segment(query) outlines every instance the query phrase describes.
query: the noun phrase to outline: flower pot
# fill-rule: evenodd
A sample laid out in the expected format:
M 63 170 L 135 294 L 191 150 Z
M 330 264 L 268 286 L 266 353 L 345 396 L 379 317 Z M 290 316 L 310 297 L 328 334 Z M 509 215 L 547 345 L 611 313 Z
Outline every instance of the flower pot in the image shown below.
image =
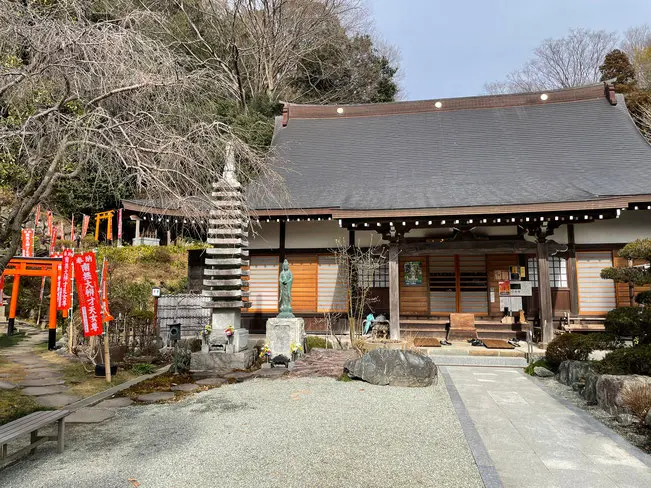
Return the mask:
M 106 376 L 106 372 L 105 365 L 103 364 L 96 364 L 95 367 L 95 376 L 102 377 Z M 117 374 L 118 366 L 116 365 L 111 365 L 111 375 L 113 376 Z

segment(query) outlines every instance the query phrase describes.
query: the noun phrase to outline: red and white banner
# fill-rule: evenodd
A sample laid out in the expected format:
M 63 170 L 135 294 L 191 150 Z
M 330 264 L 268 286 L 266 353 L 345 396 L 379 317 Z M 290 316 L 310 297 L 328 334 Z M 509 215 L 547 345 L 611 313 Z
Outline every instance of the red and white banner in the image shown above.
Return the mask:
M 114 320 L 114 317 L 110 314 L 108 304 L 108 262 L 106 258 L 104 258 L 101 276 L 101 298 L 103 321 L 108 322 Z
M 52 211 L 48 210 L 47 211 L 47 235 L 51 237 L 53 232 L 54 227 L 53 226 L 53 218 Z
M 3 273 L 1 276 L 0 274 L 0 305 L 2 305 L 4 301 L 4 295 L 5 277 Z
M 63 310 L 62 306 L 61 306 L 63 298 L 62 276 L 63 276 L 62 268 L 62 264 L 60 261 L 57 265 L 56 295 L 56 310 Z M 62 258 L 63 256 L 62 252 L 53 252 L 50 257 L 55 258 Z
M 71 217 L 71 234 L 70 239 L 74 244 L 75 238 L 75 234 L 74 217 L 74 213 Z
M 79 304 L 84 332 L 85 337 L 103 334 L 103 329 L 97 272 L 95 253 L 91 252 L 78 254 L 73 258 L 76 281 L 79 300 Z
M 117 237 L 118 241 L 121 241 L 122 237 L 122 226 L 123 224 L 122 219 L 122 215 L 123 209 L 118 209 L 118 222 Z
M 64 225 L 62 220 L 60 223 L 60 239 L 63 241 L 65 238 Z
M 90 216 L 88 215 L 83 215 L 82 223 L 81 236 L 83 240 L 86 236 L 88 229 L 90 220 Z
M 68 310 L 71 306 L 72 264 L 74 253 L 71 249 L 66 249 L 60 254 L 62 258 L 58 272 L 57 287 L 57 310 Z
M 51 233 L 50 251 L 50 255 L 51 257 L 55 253 L 55 249 L 57 236 L 57 231 L 56 227 L 52 226 Z
M 41 208 L 40 204 L 38 204 L 35 213 L 35 230 L 36 228 L 37 230 L 40 219 Z
M 22 257 L 34 257 L 34 229 L 22 229 Z

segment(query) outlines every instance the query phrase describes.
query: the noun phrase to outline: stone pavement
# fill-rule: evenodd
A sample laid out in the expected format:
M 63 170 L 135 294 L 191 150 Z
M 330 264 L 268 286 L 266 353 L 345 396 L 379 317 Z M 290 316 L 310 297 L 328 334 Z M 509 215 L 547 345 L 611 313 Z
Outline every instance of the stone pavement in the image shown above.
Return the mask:
M 482 474 L 496 471 L 504 487 L 615 488 L 647 488 L 651 486 L 651 457 L 633 446 L 585 412 L 553 397 L 519 369 L 480 367 L 458 367 L 444 366 L 442 371 L 466 436 Z
M 34 346 L 47 342 L 48 336 L 48 330 L 43 331 L 30 327 L 21 326 L 20 330 L 26 331 L 28 337 L 15 345 L 0 351 L 3 358 L 19 367 L 24 373 L 23 379 L 15 384 L 6 382 L 11 388 L 20 388 L 23 394 L 33 396 L 40 405 L 50 408 L 59 408 L 81 399 L 81 397 L 68 393 L 68 387 L 64 386 L 63 376 L 57 365 L 44 359 L 33 351 Z

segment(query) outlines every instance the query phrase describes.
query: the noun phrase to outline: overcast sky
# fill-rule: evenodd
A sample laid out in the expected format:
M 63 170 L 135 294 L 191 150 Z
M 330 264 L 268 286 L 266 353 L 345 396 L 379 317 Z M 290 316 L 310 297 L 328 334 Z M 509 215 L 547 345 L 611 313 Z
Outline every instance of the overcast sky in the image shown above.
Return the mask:
M 579 27 L 622 32 L 630 27 L 651 22 L 651 0 L 436 0 L 368 0 L 378 35 L 399 49 L 401 60 L 403 99 L 410 100 L 466 96 L 482 94 L 484 82 L 502 80 L 507 73 L 522 66 L 531 56 L 533 50 L 543 39 L 563 37 L 572 28 Z

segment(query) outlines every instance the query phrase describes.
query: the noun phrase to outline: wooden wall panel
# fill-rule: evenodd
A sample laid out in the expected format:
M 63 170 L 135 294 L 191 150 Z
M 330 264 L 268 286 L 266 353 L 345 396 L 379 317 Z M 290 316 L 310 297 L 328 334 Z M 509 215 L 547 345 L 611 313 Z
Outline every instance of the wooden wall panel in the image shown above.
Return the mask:
M 292 312 L 316 312 L 317 308 L 317 254 L 312 255 L 289 255 L 286 257 L 293 275 L 292 298 Z
M 490 254 L 486 256 L 486 266 L 488 278 L 489 296 L 491 288 L 494 292 L 495 300 L 492 304 L 489 300 L 489 315 L 494 316 L 502 316 L 502 311 L 500 310 L 499 295 L 499 282 L 494 277 L 494 270 L 508 270 L 510 266 L 518 265 L 518 254 Z
M 429 269 L 429 278 L 428 282 L 429 290 L 429 305 L 430 315 L 446 315 L 457 311 L 456 276 L 455 258 L 454 255 L 446 256 L 433 255 L 428 257 Z
M 603 315 L 617 306 L 615 286 L 613 280 L 605 280 L 600 277 L 601 269 L 612 266 L 613 262 L 612 256 L 612 252 L 608 251 L 577 252 L 577 270 L 579 297 L 579 313 L 582 315 Z
M 399 277 L 400 285 L 399 289 L 400 295 L 400 315 L 412 316 L 419 315 L 428 315 L 428 302 L 429 298 L 428 287 L 428 280 L 427 257 L 400 257 L 399 266 Z M 418 286 L 404 286 L 404 264 L 410 261 L 420 261 L 423 274 L 423 278 L 422 285 Z
M 278 309 L 278 289 L 279 267 L 278 256 L 251 256 L 250 261 L 249 292 L 250 292 L 249 300 L 253 303 L 249 312 L 276 312 Z
M 338 266 L 334 257 L 330 255 L 318 255 L 318 282 L 317 286 L 318 294 L 317 310 L 319 313 L 336 312 L 348 312 L 348 286 L 345 271 Z

